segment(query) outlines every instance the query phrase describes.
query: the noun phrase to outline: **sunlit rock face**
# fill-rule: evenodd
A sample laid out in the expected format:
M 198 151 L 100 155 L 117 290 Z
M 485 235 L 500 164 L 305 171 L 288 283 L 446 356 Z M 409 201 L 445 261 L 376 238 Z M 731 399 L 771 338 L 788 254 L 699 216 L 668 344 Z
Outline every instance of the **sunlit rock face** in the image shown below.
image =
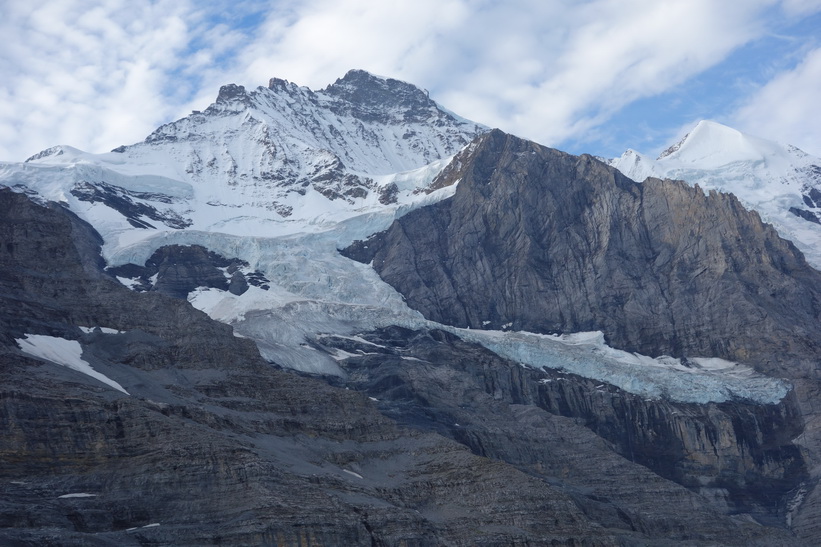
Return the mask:
M 648 177 L 678 179 L 707 190 L 715 190 L 734 194 L 746 208 L 757 211 L 765 222 L 772 224 L 780 236 L 793 242 L 805 256 L 809 264 L 817 269 L 821 268 L 821 200 L 821 159 L 792 146 L 753 136 L 715 122 L 702 120 L 682 140 L 669 147 L 656 160 L 633 150 L 627 150 L 621 157 L 605 161 L 639 183 Z
M 461 327 L 500 329 L 504 324 L 515 330 L 549 333 L 601 330 L 612 346 L 649 355 L 715 356 L 757 364 L 762 370 L 792 377 L 813 374 L 821 342 L 821 275 L 807 265 L 799 251 L 730 195 L 703 191 L 683 183 L 649 179 L 640 185 L 590 156 L 573 156 L 495 131 L 480 138 L 477 148 L 459 157 L 461 181 L 453 198 L 416 211 L 396 221 L 389 230 L 346 250 L 346 254 L 372 264 L 381 277 L 404 295 L 408 303 L 432 320 Z

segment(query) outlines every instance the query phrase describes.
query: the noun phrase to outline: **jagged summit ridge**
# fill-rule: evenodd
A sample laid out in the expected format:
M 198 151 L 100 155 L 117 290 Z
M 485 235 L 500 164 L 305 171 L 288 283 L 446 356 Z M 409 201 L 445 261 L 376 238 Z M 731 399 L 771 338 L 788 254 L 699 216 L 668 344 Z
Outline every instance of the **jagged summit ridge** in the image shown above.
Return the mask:
M 170 163 L 185 166 L 168 176 L 198 186 L 220 186 L 206 190 L 209 204 L 231 206 L 252 204 L 275 212 L 284 217 L 290 217 L 301 198 L 310 193 L 317 193 L 327 200 L 341 200 L 353 204 L 375 195 L 383 202 L 391 200 L 396 191 L 384 177 L 397 173 L 410 171 L 451 156 L 486 129 L 480 125 L 457 118 L 437 105 L 423 90 L 399 80 L 380 78 L 355 69 L 323 90 L 314 91 L 279 78 L 272 78 L 267 86 L 248 91 L 244 86 L 233 84 L 222 86 L 215 102 L 203 111 L 195 111 L 186 117 L 158 128 L 141 143 L 116 149 L 119 163 L 153 163 L 165 170 Z
M 213 105 L 160 127 L 140 143 L 116 148 L 107 154 L 89 154 L 67 146 L 55 147 L 29 158 L 26 174 L 20 164 L 6 164 L 0 173 L 2 179 L 26 178 L 30 189 L 41 193 L 44 199 L 60 201 L 91 220 L 100 217 L 106 238 L 106 252 L 120 246 L 119 238 L 134 244 L 133 226 L 147 231 L 185 228 L 242 235 L 286 229 L 285 220 L 313 230 L 361 211 L 403 206 L 420 198 L 418 192 L 429 187 L 438 172 L 454 154 L 487 128 L 448 113 L 428 97 L 427 93 L 406 82 L 374 76 L 362 71 L 352 71 L 323 90 L 316 91 L 273 77 L 268 86 L 249 90 L 235 83 L 222 86 Z
M 381 78 L 361 70 L 352 70 L 325 89 L 324 93 L 339 100 L 336 109 L 342 108 L 341 112 L 348 112 L 358 119 L 411 122 L 429 121 L 443 123 L 449 118 L 449 114 L 443 115 L 437 104 L 429 98 L 429 93 L 409 83 L 389 78 Z
M 221 88 L 216 102 L 205 110 L 159 128 L 146 139 L 145 144 L 194 139 L 199 135 L 212 133 L 205 122 L 213 119 L 239 115 L 241 124 L 262 124 L 271 136 L 287 134 L 291 141 L 299 141 L 312 150 L 327 150 L 338 157 L 346 169 L 371 176 L 411 170 L 453 154 L 484 130 L 482 126 L 456 118 L 438 105 L 421 89 L 397 80 L 380 78 L 355 69 L 321 91 L 314 91 L 279 78 L 272 78 L 267 88 L 261 87 L 249 92 L 242 86 L 231 84 Z

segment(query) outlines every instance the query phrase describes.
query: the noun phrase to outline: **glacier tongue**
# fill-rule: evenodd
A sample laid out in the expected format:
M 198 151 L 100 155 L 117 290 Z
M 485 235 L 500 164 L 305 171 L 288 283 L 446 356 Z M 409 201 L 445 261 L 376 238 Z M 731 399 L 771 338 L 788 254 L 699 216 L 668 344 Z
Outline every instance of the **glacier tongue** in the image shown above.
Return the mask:
M 479 343 L 502 356 L 532 367 L 558 369 L 611 384 L 629 392 L 649 398 L 667 398 L 674 401 L 699 403 L 720 402 L 736 399 L 745 399 L 764 404 L 775 404 L 788 394 L 790 386 L 784 381 L 758 374 L 746 366 L 718 359 L 702 358 L 690 358 L 686 364 L 679 359 L 665 356 L 654 358 L 611 348 L 604 343 L 604 338 L 601 332 L 557 336 L 518 332 L 459 330 L 457 334 L 465 339 Z
M 208 242 L 212 250 L 236 249 L 241 257 L 263 270 L 276 286 L 275 292 L 251 291 L 240 296 L 213 289 L 193 293 L 189 298 L 192 303 L 216 319 L 232 324 L 238 334 L 256 340 L 264 357 L 286 366 L 313 373 L 342 374 L 334 358 L 318 349 L 312 342 L 318 334 L 351 335 L 393 325 L 414 329 L 441 329 L 482 345 L 502 356 L 531 367 L 559 369 L 612 384 L 629 392 L 651 398 L 665 397 L 680 402 L 721 402 L 740 398 L 767 404 L 776 403 L 788 393 L 789 385 L 783 381 L 761 375 L 742 365 L 714 359 L 691 358 L 686 363 L 670 357 L 653 358 L 613 349 L 604 344 L 602 333 L 552 336 L 521 332 L 460 329 L 426 320 L 417 312 L 407 307 L 402 297 L 380 279 L 370 267 L 344 258 L 335 250 L 350 238 L 349 232 L 366 233 L 379 227 L 370 216 L 349 218 L 341 230 L 257 240 L 245 250 L 238 247 L 248 238 L 217 238 L 210 234 Z

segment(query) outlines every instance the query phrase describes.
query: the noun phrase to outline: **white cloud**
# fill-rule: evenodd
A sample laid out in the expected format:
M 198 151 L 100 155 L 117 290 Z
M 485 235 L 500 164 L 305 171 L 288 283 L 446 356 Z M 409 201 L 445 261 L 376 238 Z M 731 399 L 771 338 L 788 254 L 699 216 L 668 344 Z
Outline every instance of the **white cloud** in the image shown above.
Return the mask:
M 353 68 L 360 68 L 392 76 L 417 74 L 421 65 L 435 66 L 439 64 L 435 44 L 452 42 L 445 36 L 459 27 L 469 15 L 468 3 L 462 0 L 400 0 L 389 2 L 373 2 L 369 0 L 312 0 L 301 3 L 295 11 L 271 11 L 255 43 L 250 45 L 241 57 L 241 64 L 247 67 L 245 77 L 249 80 L 265 83 L 270 76 L 286 77 L 303 85 L 321 87 Z
M 786 13 L 791 16 L 804 16 L 821 11 L 821 0 L 784 0 L 782 3 L 783 8 Z
M 810 154 L 821 156 L 821 132 L 818 121 L 819 97 L 821 90 L 821 47 L 809 52 L 796 68 L 781 73 L 755 92 L 733 117 L 734 125 L 744 131 L 797 146 Z
M 279 12 L 270 16 L 258 41 L 245 51 L 246 81 L 263 82 L 274 75 L 314 87 L 322 87 L 351 68 L 361 68 L 407 80 L 429 89 L 437 100 L 463 116 L 550 144 L 587 132 L 630 101 L 667 90 L 723 59 L 730 51 L 763 33 L 762 13 L 773 1 L 729 3 L 706 0 L 592 0 L 583 3 L 525 0 L 501 3 L 463 0 L 432 1 L 423 0 L 374 3 L 367 0 L 316 0 L 301 4 L 285 18 Z
M 148 3 L 119 0 L 96 1 L 66 0 L 13 2 L 0 22 L 4 45 L 0 58 L 0 70 L 7 76 L 0 84 L 0 102 L 14 107 L 0 110 L 0 158 L 19 160 L 43 148 L 61 143 L 74 144 L 95 151 L 104 151 L 123 142 L 139 140 L 169 116 L 169 107 L 162 92 L 169 84 L 167 77 L 177 66 L 188 39 L 187 17 L 191 11 L 185 2 L 162 0 Z
M 587 0 L 581 3 L 564 0 L 394 0 L 383 2 L 364 0 L 242 0 L 230 4 L 184 0 L 31 0 L 10 3 L 0 23 L 4 44 L 0 56 L 0 159 L 19 160 L 53 144 L 66 143 L 91 151 L 105 151 L 119 144 L 139 141 L 159 125 L 212 102 L 220 85 L 235 82 L 254 88 L 275 75 L 312 88 L 322 88 L 354 67 L 402 79 L 428 89 L 436 100 L 463 116 L 550 144 L 599 132 L 606 120 L 630 101 L 667 91 L 722 60 L 736 48 L 770 31 L 772 8 L 778 5 L 789 15 L 799 16 L 821 10 L 821 0 L 751 0 L 742 3 L 711 0 Z
M 720 61 L 734 48 L 748 41 L 757 31 L 755 17 L 760 7 L 749 3 L 743 8 L 726 7 L 722 9 L 707 1 L 649 2 L 635 1 L 628 4 L 606 0 L 589 4 L 579 18 L 585 22 L 572 29 L 559 56 L 541 82 L 526 89 L 521 95 L 530 97 L 522 103 L 524 107 L 510 106 L 517 111 L 514 119 L 515 129 L 548 143 L 578 136 L 606 119 L 619 108 L 640 97 L 653 95 L 674 87 L 693 75 Z

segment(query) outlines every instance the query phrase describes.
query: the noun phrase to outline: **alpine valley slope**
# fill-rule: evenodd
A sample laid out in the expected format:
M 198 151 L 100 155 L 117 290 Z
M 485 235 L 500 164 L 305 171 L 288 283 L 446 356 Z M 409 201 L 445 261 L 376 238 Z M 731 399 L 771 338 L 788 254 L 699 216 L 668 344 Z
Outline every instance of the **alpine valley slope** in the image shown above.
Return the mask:
M 410 84 L 353 70 L 323 91 L 313 91 L 273 78 L 267 88 L 222 87 L 213 106 L 155 130 L 144 142 L 96 155 L 59 145 L 21 163 L 0 163 L 3 191 L 2 298 L 3 425 L 2 478 L 14 494 L 4 503 L 1 536 L 14 541 L 201 544 L 221 541 L 352 544 L 498 544 L 560 542 L 572 544 L 798 544 L 821 531 L 821 492 L 816 487 L 820 434 L 816 424 L 819 276 L 796 249 L 728 195 L 706 195 L 681 183 L 649 181 L 642 187 L 594 158 L 568 156 L 455 117 Z M 560 261 L 534 242 L 561 233 L 572 256 Z M 680 202 L 689 218 L 704 219 L 700 233 L 682 233 Z M 720 290 L 689 284 L 704 268 Z M 732 330 L 743 313 L 760 319 L 741 333 Z M 533 321 L 537 310 L 558 313 L 555 324 Z M 550 196 L 573 207 L 533 207 Z M 315 380 L 282 371 L 281 367 L 323 376 Z M 541 270 L 556 272 L 544 294 Z M 316 517 L 329 511 L 341 514 L 335 521 Z M 663 242 L 647 235 L 648 219 Z M 54 498 L 58 485 L 74 497 Z M 282 489 L 299 493 L 289 504 Z

